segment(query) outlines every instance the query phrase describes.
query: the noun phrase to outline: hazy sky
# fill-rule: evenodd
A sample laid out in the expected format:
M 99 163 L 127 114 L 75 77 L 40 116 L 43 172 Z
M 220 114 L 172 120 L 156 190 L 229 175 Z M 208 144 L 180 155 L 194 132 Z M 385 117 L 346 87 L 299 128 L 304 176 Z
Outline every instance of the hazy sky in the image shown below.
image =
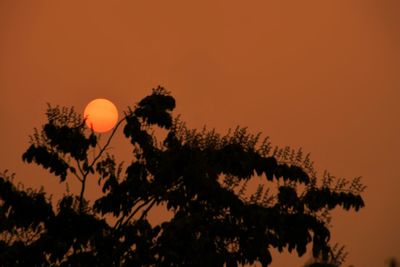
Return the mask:
M 384 260 L 391 256 L 400 257 L 400 170 L 400 118 L 400 0 L 232 1 L 41 1 L 0 0 L 0 122 L 2 126 L 0 142 L 0 169 L 9 169 L 17 173 L 16 179 L 29 186 L 45 186 L 48 191 L 61 192 L 66 187 L 36 166 L 23 164 L 20 157 L 28 145 L 28 135 L 45 121 L 46 103 L 73 106 L 80 112 L 91 99 L 102 97 L 112 100 L 121 111 L 150 93 L 153 87 L 163 85 L 177 98 L 176 114 L 180 114 L 190 127 L 200 128 L 205 124 L 222 132 L 237 125 L 248 126 L 250 131 L 263 133 L 270 136 L 274 144 L 301 147 L 312 155 L 320 174 L 326 169 L 340 177 L 363 176 L 367 188 L 365 195 L 366 208 L 358 213 L 334 212 L 333 241 L 346 245 L 349 255 L 347 263 L 360 267 L 384 266 Z M 273 258 L 273 267 L 298 266 L 306 260 L 285 254 Z M 130 149 L 119 134 L 113 145 L 114 152 L 122 159 L 129 159 Z M 94 195 L 97 190 L 90 188 L 88 193 Z

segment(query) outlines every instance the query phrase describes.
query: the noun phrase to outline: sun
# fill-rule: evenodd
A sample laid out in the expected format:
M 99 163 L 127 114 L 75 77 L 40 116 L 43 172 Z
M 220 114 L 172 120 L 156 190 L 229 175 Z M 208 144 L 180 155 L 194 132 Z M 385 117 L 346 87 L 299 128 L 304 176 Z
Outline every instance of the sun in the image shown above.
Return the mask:
M 89 102 L 84 110 L 84 117 L 86 121 L 87 126 L 95 131 L 100 133 L 109 131 L 115 126 L 118 120 L 118 111 L 115 105 L 110 101 L 106 99 L 99 98 Z

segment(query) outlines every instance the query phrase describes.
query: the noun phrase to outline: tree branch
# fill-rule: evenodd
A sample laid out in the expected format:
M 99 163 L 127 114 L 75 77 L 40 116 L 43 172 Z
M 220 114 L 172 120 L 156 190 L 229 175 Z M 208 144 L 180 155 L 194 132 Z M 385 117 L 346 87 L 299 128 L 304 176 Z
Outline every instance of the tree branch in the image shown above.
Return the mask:
M 113 228 L 114 229 L 115 229 L 120 225 L 121 225 L 123 220 L 125 219 L 128 214 L 125 214 L 125 213 L 120 217 L 122 218 L 118 219 Z M 135 201 L 132 205 L 133 208 L 140 200 L 141 199 L 139 199 Z
M 151 202 L 153 202 L 145 209 L 147 210 L 143 211 L 147 213 L 149 209 L 153 206 L 155 202 L 155 198 L 151 198 L 149 199 L 137 207 L 129 216 L 125 221 L 125 222 L 120 224 L 121 226 L 125 226 L 133 217 L 141 208 L 145 206 Z M 140 219 L 142 219 L 143 213 L 141 217 Z
M 87 173 L 86 174 L 83 178 L 82 180 L 82 184 L 79 200 L 79 212 L 82 213 L 83 209 L 83 203 L 84 195 L 85 185 L 86 181 Z
M 77 179 L 81 182 L 84 180 L 74 172 L 73 173 Z
M 84 174 L 86 173 L 83 171 L 79 161 L 77 160 L 76 159 L 78 169 L 83 177 Z
M 138 219 L 141 220 L 146 216 L 149 211 L 154 205 L 156 203 L 156 199 L 153 199 L 153 200 L 149 206 L 144 210 L 140 218 Z
M 112 139 L 116 132 L 116 131 L 121 124 L 126 118 L 126 116 L 125 116 L 117 123 L 108 139 L 105 145 L 100 149 L 99 154 L 95 157 L 90 165 L 89 164 L 88 170 L 90 170 L 101 156 L 102 156 L 103 153 L 109 145 Z M 87 171 L 86 175 L 88 173 Z
M 121 124 L 126 118 L 126 116 L 124 116 L 116 125 L 103 148 L 100 149 L 99 153 L 93 160 L 91 164 L 90 164 L 85 172 L 83 172 L 83 177 L 81 181 L 82 185 L 79 200 L 79 209 L 81 213 L 83 210 L 83 201 L 84 197 L 85 185 L 87 177 L 94 165 L 101 157 L 103 153 L 109 145 L 118 128 Z M 82 171 L 79 164 L 78 164 L 80 171 Z

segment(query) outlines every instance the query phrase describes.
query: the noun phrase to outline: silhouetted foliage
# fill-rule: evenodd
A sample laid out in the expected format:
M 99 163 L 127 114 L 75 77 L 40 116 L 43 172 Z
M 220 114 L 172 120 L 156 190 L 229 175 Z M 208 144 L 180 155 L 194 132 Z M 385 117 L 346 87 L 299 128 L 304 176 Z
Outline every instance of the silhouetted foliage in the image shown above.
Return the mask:
M 345 250 L 345 246 L 339 246 L 338 244 L 334 244 L 331 248 L 329 253 L 327 256 L 322 254 L 315 257 L 308 263 L 303 266 L 305 267 L 339 267 L 343 265 L 348 254 Z
M 60 183 L 75 178 L 82 184 L 79 194 L 67 193 L 54 207 L 43 191 L 25 190 L 14 185 L 7 174 L 0 175 L 0 266 L 236 266 L 258 262 L 267 267 L 272 262 L 270 249 L 296 251 L 299 257 L 306 252 L 307 245 L 311 243 L 313 255 L 327 257 L 330 251 L 329 211 L 339 206 L 346 210 L 363 208 L 364 203 L 360 195 L 363 188 L 358 177 L 349 186 L 344 179 L 336 179 L 325 172 L 322 183 L 318 183 L 309 155 L 303 155 L 302 149 L 272 148 L 268 139 L 259 140 L 260 135 L 249 134 L 245 128 L 239 128 L 223 136 L 205 129 L 201 131 L 190 130 L 177 118 L 173 118 L 171 113 L 175 106 L 175 99 L 160 86 L 128 111 L 102 147 L 97 135 L 86 128 L 84 120 L 71 109 L 48 106 L 48 122 L 39 130 L 35 130 L 29 147 L 23 155 L 23 160 L 29 163 L 34 162 L 60 178 Z M 116 131 L 123 124 L 123 134 L 130 140 L 133 147 L 132 159 L 126 168 L 106 152 Z M 161 204 L 173 213 L 171 218 L 159 224 L 151 224 L 147 218 L 148 211 Z M 97 179 L 102 193 L 101 197 L 90 203 L 84 196 L 87 179 Z M 250 192 L 247 186 L 250 179 L 259 179 L 260 184 L 255 192 Z M 163 130 L 166 136 L 161 143 L 156 140 L 154 131 L 157 127 Z
M 390 259 L 386 261 L 386 262 L 389 267 L 397 267 L 398 265 L 398 260 L 397 262 L 396 258 L 390 258 Z

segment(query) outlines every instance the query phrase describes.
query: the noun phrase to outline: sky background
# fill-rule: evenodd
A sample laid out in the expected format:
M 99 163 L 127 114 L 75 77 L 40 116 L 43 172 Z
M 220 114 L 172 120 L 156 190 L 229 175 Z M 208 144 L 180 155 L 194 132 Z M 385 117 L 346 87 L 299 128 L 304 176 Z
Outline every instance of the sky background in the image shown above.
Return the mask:
M 346 263 L 361 267 L 384 266 L 384 260 L 394 255 L 400 259 L 400 171 L 400 118 L 400 0 L 250 1 L 106 1 L 28 1 L 0 0 L 0 122 L 2 126 L 0 137 L 0 168 L 16 172 L 16 180 L 36 188 L 43 186 L 56 196 L 66 188 L 37 166 L 22 163 L 21 156 L 27 147 L 33 127 L 38 127 L 45 122 L 46 104 L 73 106 L 81 113 L 90 100 L 101 97 L 113 101 L 121 112 L 151 92 L 151 88 L 161 85 L 167 88 L 177 100 L 177 107 L 174 114 L 180 114 L 189 127 L 200 128 L 204 125 L 223 133 L 237 125 L 248 126 L 251 132 L 262 132 L 270 137 L 274 145 L 289 145 L 310 152 L 320 175 L 326 169 L 336 176 L 349 178 L 361 176 L 368 187 L 364 195 L 366 208 L 358 213 L 333 212 L 333 241 L 346 245 L 349 256 Z M 299 266 L 308 258 L 298 259 L 296 255 L 274 255 L 272 267 Z M 113 143 L 113 150 L 119 159 L 129 160 L 131 149 L 119 133 Z M 88 188 L 88 197 L 95 197 L 97 188 Z

